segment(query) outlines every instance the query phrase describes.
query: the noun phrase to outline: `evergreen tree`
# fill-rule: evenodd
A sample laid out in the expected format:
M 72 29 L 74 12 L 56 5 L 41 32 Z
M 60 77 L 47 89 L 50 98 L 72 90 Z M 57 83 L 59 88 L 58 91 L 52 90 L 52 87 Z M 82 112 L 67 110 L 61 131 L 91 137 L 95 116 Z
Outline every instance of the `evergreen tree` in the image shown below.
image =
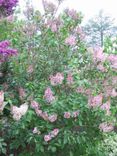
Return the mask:
M 92 45 L 97 45 L 103 47 L 104 38 L 108 36 L 110 37 L 116 35 L 117 33 L 117 27 L 114 26 L 114 19 L 113 19 L 109 16 L 104 15 L 104 14 L 103 10 L 100 10 L 98 15 L 88 21 L 88 23 L 84 26 L 84 30 L 86 34 L 86 37 L 88 44 L 94 46 Z

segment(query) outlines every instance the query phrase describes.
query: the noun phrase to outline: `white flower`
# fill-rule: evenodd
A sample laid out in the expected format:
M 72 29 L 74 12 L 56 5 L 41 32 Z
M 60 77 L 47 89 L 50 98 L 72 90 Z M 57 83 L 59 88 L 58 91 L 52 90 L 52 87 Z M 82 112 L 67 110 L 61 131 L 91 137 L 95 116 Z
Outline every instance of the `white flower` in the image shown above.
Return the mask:
M 16 121 L 20 120 L 21 117 L 26 114 L 26 113 L 28 109 L 28 105 L 29 104 L 25 103 L 23 104 L 19 107 L 15 106 L 12 106 L 11 112 L 13 115 L 14 120 L 18 120 Z
M 20 111 L 22 115 L 25 115 L 28 109 L 28 104 L 26 103 L 22 104 L 20 107 Z

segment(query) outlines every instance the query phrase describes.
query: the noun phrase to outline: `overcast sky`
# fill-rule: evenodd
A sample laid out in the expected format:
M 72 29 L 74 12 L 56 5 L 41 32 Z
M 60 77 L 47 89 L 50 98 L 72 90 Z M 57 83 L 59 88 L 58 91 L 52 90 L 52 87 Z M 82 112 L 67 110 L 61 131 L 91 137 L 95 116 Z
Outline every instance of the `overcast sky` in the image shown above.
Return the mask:
M 77 9 L 75 10 L 80 11 L 82 12 L 84 16 L 84 20 L 85 22 L 90 18 L 96 15 L 97 13 L 98 15 L 99 10 L 102 9 L 106 12 L 105 13 L 111 16 L 116 19 L 116 24 L 117 22 L 117 0 L 64 0 L 63 5 L 62 3 L 61 9 L 62 11 L 62 9 L 67 7 Z M 38 9 L 42 10 L 42 0 L 32 0 L 34 5 L 36 9 Z M 20 0 L 20 4 L 23 6 L 25 4 L 25 0 Z M 56 2 L 56 0 L 47 0 L 50 1 Z

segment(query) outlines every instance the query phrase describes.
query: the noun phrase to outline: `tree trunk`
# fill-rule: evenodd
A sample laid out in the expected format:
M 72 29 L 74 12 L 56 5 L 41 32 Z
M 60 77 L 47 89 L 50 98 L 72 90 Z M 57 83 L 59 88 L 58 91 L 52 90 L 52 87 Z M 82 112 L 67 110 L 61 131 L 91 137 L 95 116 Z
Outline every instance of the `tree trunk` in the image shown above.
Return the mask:
M 103 47 L 103 31 L 101 29 L 101 47 Z

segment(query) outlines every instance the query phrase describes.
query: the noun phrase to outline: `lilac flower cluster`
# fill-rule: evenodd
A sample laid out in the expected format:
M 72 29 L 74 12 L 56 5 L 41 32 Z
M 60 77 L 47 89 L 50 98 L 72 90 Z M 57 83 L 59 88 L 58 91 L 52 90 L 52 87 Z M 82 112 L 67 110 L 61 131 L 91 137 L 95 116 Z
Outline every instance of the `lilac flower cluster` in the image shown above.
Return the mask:
M 90 96 L 88 100 L 88 104 L 89 106 L 94 108 L 101 105 L 102 104 L 103 96 L 104 95 L 100 94 L 96 96 Z
M 57 32 L 62 25 L 62 20 L 61 22 L 60 18 L 57 18 L 53 20 L 52 19 L 48 19 L 46 24 L 47 28 L 50 28 L 52 32 Z
M 48 115 L 48 113 L 47 112 L 43 112 L 41 109 L 39 104 L 35 101 L 31 101 L 31 109 L 32 107 L 35 111 L 37 115 L 38 116 L 47 121 L 50 121 L 52 123 L 56 121 L 57 119 L 57 114 L 53 113 L 55 114 Z
M 19 0 L 0 0 L 0 11 L 4 16 L 4 14 L 7 15 L 11 15 L 13 12 L 13 8 L 17 5 L 18 1 Z M 2 11 L 1 12 L 1 10 L 2 10 Z
M 79 112 L 81 111 L 78 110 L 76 111 L 69 113 L 71 112 L 64 112 L 64 118 L 66 119 L 70 119 L 71 117 L 76 118 L 79 116 Z
M 77 42 L 76 39 L 77 38 L 73 35 L 68 36 L 65 40 L 65 44 L 69 45 L 70 46 L 75 46 Z
M 68 16 L 73 19 L 76 20 L 79 18 L 77 11 L 73 9 L 72 10 L 68 9 L 65 10 L 65 11 Z
M 54 138 L 58 135 L 59 131 L 59 130 L 60 129 L 56 128 L 53 130 L 48 134 L 44 136 L 44 138 L 45 142 L 49 142 L 52 138 Z
M 0 44 L 0 62 L 4 62 L 6 59 L 7 58 L 10 56 L 15 55 L 17 54 L 17 50 L 9 48 L 10 44 L 11 43 L 7 40 L 3 41 L 1 41 Z
M 55 98 L 52 91 L 50 87 L 48 87 L 45 91 L 44 96 L 45 100 L 49 103 L 52 103 L 55 99 Z
M 56 9 L 56 5 L 55 5 L 52 3 L 45 0 L 43 0 L 43 2 L 44 10 L 49 13 L 53 13 Z
M 99 125 L 99 129 L 103 132 L 109 132 L 113 131 L 114 127 L 111 123 L 108 123 L 104 122 Z
M 52 86 L 56 86 L 57 85 L 62 84 L 62 83 L 64 79 L 64 75 L 63 74 L 58 72 L 57 74 L 53 75 L 50 76 L 50 81 Z

